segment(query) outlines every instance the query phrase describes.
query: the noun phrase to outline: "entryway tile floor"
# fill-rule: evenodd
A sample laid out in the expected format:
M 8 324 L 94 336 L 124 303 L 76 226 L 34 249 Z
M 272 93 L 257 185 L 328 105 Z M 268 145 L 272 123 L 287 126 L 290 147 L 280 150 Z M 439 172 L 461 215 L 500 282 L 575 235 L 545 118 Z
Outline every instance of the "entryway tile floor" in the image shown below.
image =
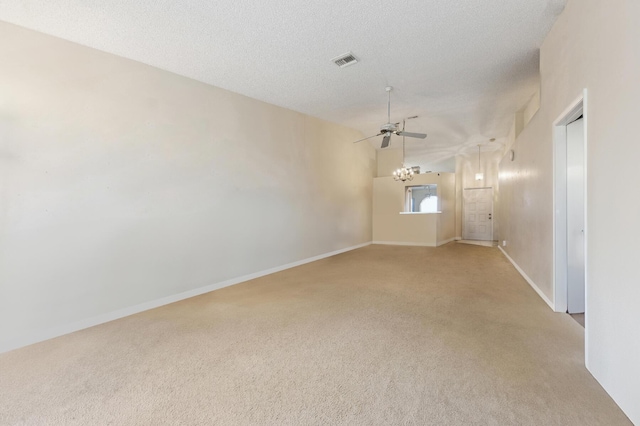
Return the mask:
M 490 241 L 470 240 L 458 240 L 457 242 L 459 243 L 476 245 L 489 247 L 493 247 L 497 246 L 497 242 L 495 241 Z

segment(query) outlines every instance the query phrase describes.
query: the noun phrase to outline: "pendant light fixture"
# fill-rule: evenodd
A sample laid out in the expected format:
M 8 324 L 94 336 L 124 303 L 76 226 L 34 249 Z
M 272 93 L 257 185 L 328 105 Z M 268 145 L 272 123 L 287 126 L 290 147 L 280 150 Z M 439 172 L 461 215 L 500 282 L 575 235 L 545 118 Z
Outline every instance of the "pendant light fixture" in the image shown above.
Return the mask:
M 483 180 L 484 176 L 485 175 L 481 172 L 480 159 L 480 149 L 481 145 L 479 143 L 478 145 L 478 167 L 477 172 L 475 175 L 475 180 L 478 181 Z
M 393 172 L 393 176 L 395 181 L 400 181 L 404 182 L 413 180 L 414 174 L 414 167 L 408 167 L 410 168 L 405 167 L 405 137 L 403 134 L 402 141 L 402 167 Z M 403 133 L 405 128 L 405 120 L 403 120 Z M 409 118 L 415 118 L 414 116 Z

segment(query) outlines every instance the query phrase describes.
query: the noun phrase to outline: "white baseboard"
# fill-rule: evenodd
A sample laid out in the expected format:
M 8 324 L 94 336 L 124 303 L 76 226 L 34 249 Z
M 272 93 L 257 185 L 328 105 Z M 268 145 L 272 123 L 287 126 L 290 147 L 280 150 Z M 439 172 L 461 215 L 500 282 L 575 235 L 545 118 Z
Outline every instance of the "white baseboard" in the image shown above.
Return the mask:
M 406 242 L 384 241 L 373 241 L 372 244 L 383 245 L 390 245 L 411 246 L 415 246 L 432 247 L 436 247 L 436 245 L 434 244 L 428 243 Z
M 447 244 L 456 240 L 458 239 L 455 237 L 452 238 L 448 239 L 437 243 L 436 246 L 440 246 L 446 244 Z
M 462 240 L 462 238 L 463 237 L 458 236 L 453 239 L 457 241 Z
M 202 287 L 132 306 L 78 321 L 38 331 L 22 337 L 5 342 L 0 342 L 0 354 L 5 352 L 81 330 L 155 308 L 210 292 L 219 289 L 264 276 L 346 252 L 367 246 L 373 243 L 365 243 L 341 249 L 254 273 L 216 283 Z
M 554 309 L 554 304 L 547 297 L 531 279 L 517 264 L 505 251 L 502 247 L 498 246 L 500 250 L 527 282 L 545 302 L 553 311 Z

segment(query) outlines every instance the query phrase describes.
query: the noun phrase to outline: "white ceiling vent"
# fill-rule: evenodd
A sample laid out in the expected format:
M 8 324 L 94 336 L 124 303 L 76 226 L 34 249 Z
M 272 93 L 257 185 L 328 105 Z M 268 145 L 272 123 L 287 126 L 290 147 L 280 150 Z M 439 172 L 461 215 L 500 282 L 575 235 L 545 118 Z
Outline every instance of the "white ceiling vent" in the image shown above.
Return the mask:
M 342 68 L 352 65 L 358 62 L 358 60 L 350 51 L 346 53 L 332 59 L 332 63 L 333 62 L 337 65 Z

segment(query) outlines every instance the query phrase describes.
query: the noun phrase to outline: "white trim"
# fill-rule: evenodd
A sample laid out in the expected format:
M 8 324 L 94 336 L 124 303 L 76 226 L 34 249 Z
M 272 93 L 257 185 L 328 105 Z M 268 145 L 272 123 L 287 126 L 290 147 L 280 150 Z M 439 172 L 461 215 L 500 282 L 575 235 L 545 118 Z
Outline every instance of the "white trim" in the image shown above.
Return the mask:
M 566 167 L 566 126 L 577 119 L 581 115 L 583 116 L 584 136 L 584 194 L 585 210 L 584 214 L 585 268 L 585 312 L 587 311 L 588 271 L 588 227 L 587 216 L 588 194 L 587 161 L 588 151 L 587 147 L 588 133 L 587 89 L 585 88 L 558 117 L 553 123 L 553 249 L 553 292 L 555 303 L 553 308 L 555 312 L 566 312 L 568 303 L 566 250 L 558 250 L 558 246 L 566 247 L 566 207 L 562 207 L 566 201 L 566 171 L 562 172 Z M 585 333 L 585 348 L 587 340 L 587 333 Z M 587 320 L 585 314 L 585 330 Z M 585 349 L 585 354 L 589 353 Z
M 498 246 L 500 250 L 527 282 L 545 302 L 553 311 L 554 305 L 531 279 L 527 275 L 517 264 L 506 252 L 502 247 Z
M 586 89 L 583 90 L 558 117 L 553 123 L 553 126 L 565 126 L 575 120 L 581 115 L 583 115 L 583 111 L 584 107 L 583 103 L 586 96 Z
M 436 247 L 436 245 L 431 243 L 408 242 L 386 241 L 373 241 L 372 244 L 379 245 L 390 245 L 411 246 L 417 246 L 432 247 Z
M 553 130 L 553 220 L 552 228 L 553 236 L 553 249 L 552 253 L 553 259 L 552 267 L 553 281 L 553 291 L 555 303 L 554 311 L 559 312 L 566 312 L 567 308 L 567 287 L 566 278 L 567 270 L 566 237 L 567 233 L 566 226 L 566 163 L 567 159 L 566 146 L 566 125 L 554 125 Z M 563 246 L 562 250 L 558 249 Z
M 399 214 L 404 215 L 421 215 L 436 214 L 440 214 L 443 212 L 441 211 L 436 211 L 434 212 L 399 212 Z
M 337 250 L 269 269 L 238 277 L 157 299 L 96 316 L 71 323 L 36 331 L 25 336 L 5 342 L 0 343 L 0 353 L 2 353 L 84 329 L 115 320 L 172 303 L 243 282 L 261 277 L 322 259 L 370 245 L 371 241 L 361 244 Z
M 588 88 L 583 89 L 583 108 L 582 112 L 583 116 L 584 136 L 584 267 L 585 269 L 584 274 L 585 288 L 584 286 L 585 296 L 585 333 L 584 337 L 585 341 L 584 345 L 585 351 L 585 367 L 590 370 L 589 353 L 589 335 L 588 331 L 590 330 L 588 305 L 589 281 L 589 238 L 588 205 L 589 192 L 588 187 L 588 158 L 589 154 L 588 145 L 589 136 L 588 129 Z
M 456 240 L 457 240 L 457 237 L 453 237 L 443 241 L 437 242 L 436 246 L 440 246 L 446 244 L 447 244 Z

